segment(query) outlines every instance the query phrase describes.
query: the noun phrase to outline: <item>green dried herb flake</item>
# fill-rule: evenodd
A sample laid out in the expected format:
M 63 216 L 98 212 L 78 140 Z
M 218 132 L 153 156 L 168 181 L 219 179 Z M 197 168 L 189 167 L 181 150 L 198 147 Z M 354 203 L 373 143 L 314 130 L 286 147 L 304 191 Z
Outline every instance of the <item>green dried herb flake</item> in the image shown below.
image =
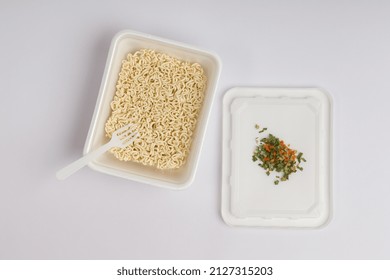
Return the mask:
M 301 161 L 306 162 L 306 159 L 303 158 L 303 153 L 296 150 L 291 149 L 289 144 L 286 145 L 284 141 L 272 134 L 270 134 L 266 137 L 263 137 L 260 141 L 258 137 L 256 139 L 256 147 L 252 156 L 252 160 L 255 162 L 257 161 L 261 162 L 258 165 L 263 168 L 268 176 L 274 171 L 281 173 L 281 176 L 276 176 L 277 179 L 273 182 L 276 186 L 281 181 L 285 181 L 289 179 L 289 175 L 297 172 L 297 170 L 303 171 L 303 169 L 300 165 Z M 256 124 L 254 129 L 258 130 L 258 133 L 262 133 L 268 129 L 266 128 L 261 128 L 260 125 Z

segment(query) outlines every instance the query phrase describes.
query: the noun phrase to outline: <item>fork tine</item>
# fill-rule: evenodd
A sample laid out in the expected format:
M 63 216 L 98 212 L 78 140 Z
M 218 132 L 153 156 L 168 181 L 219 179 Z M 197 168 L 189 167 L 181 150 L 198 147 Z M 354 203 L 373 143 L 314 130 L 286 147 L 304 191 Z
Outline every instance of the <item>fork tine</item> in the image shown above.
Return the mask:
M 120 135 L 124 133 L 130 129 L 135 128 L 136 126 L 136 125 L 129 123 L 131 124 L 128 124 L 120 128 L 116 131 L 116 135 L 120 136 Z
M 139 137 L 139 135 L 138 131 L 136 131 L 127 136 L 122 139 L 121 138 L 122 144 L 130 145 L 135 139 Z
M 138 131 L 132 131 L 130 132 L 129 132 L 120 136 L 119 139 L 122 141 L 127 141 L 125 140 L 130 139 L 136 137 L 138 133 Z

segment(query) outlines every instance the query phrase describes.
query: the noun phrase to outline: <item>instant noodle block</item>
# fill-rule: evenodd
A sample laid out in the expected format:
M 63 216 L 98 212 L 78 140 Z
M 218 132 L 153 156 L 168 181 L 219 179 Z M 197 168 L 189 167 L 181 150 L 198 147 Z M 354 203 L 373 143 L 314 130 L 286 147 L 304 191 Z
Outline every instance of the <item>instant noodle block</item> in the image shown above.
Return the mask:
M 330 96 L 322 90 L 314 88 L 232 88 L 225 94 L 223 102 L 222 201 L 221 205 L 222 217 L 227 224 L 234 226 L 312 228 L 323 227 L 330 219 L 332 210 L 331 187 L 332 181 L 331 177 L 332 113 L 332 104 Z M 269 134 L 275 135 L 303 154 L 304 160 L 299 164 L 303 169 L 291 174 L 287 180 L 281 180 L 275 185 L 275 176 L 282 176 L 273 170 L 267 175 L 261 163 L 253 155 L 257 145 L 256 138 L 267 139 Z M 267 145 L 264 152 L 272 151 L 273 147 Z M 272 164 L 268 158 L 267 164 Z M 281 164 L 277 160 L 274 164 Z
M 116 129 L 115 125 L 121 126 L 128 121 L 122 119 L 123 115 L 118 107 L 118 103 L 111 105 L 118 88 L 122 90 L 129 85 L 117 87 L 118 77 L 122 67 L 122 63 L 129 53 L 133 54 L 142 50 L 146 50 L 166 55 L 180 61 L 199 64 L 203 70 L 206 78 L 206 86 L 204 90 L 204 96 L 200 108 L 196 112 L 196 123 L 191 129 L 191 141 L 184 163 L 176 164 L 169 162 L 165 164 L 147 164 L 152 161 L 144 160 L 140 162 L 131 159 L 131 156 L 124 156 L 125 160 L 118 160 L 118 152 L 115 157 L 113 153 L 108 152 L 88 164 L 93 170 L 152 185 L 174 189 L 183 189 L 191 184 L 195 175 L 210 112 L 221 69 L 221 62 L 216 54 L 184 44 L 133 31 L 126 30 L 117 34 L 112 40 L 96 106 L 84 149 L 84 155 L 109 141 L 109 130 Z M 155 129 L 160 117 L 155 118 L 149 114 L 153 110 L 148 109 L 149 115 L 137 117 L 133 110 L 140 112 L 139 108 L 150 102 L 144 98 L 155 98 L 153 94 L 146 94 L 142 93 L 139 97 L 132 95 L 131 100 L 135 102 L 140 101 L 141 106 L 135 106 L 133 102 L 128 107 L 132 107 L 133 111 L 129 114 L 129 123 L 137 120 L 154 121 L 149 125 Z M 164 146 L 161 128 L 157 135 L 156 145 L 152 144 L 154 140 L 150 133 L 146 138 L 148 124 L 142 122 L 141 136 L 134 145 L 142 146 L 141 140 L 147 142 L 148 147 Z M 172 95 L 165 90 L 165 99 L 172 100 Z M 179 102 L 185 102 L 185 96 L 180 96 Z M 174 87 L 176 92 L 181 92 L 183 88 Z M 143 150 L 139 153 L 135 153 L 136 157 L 142 156 Z M 181 119 L 188 120 L 184 115 L 180 112 Z M 143 69 L 138 69 L 136 73 L 141 73 Z M 120 116 L 120 121 L 116 120 L 116 116 Z M 171 131 L 166 134 L 171 135 L 175 131 Z M 193 102 L 187 101 L 189 107 Z M 113 107 L 116 111 L 113 116 Z M 141 74 L 138 79 L 143 79 Z M 130 71 L 134 68 L 129 67 Z

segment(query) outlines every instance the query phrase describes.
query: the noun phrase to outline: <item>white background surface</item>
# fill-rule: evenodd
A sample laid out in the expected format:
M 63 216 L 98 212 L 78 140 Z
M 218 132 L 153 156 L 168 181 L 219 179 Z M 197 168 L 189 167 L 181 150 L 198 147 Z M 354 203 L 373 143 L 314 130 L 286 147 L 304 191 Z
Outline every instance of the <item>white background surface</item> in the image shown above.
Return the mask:
M 0 223 L 0 259 L 147 259 L 186 258 L 257 259 L 390 258 L 390 186 L 389 179 L 390 133 L 388 129 L 390 93 L 390 3 L 383 1 L 155 1 L 0 1 L 0 79 L 2 134 L 1 140 Z M 157 188 L 98 173 L 86 168 L 63 182 L 55 180 L 55 172 L 81 155 L 97 96 L 110 42 L 115 33 L 123 29 L 131 29 L 217 51 L 223 63 L 222 73 L 195 182 L 188 190 L 177 192 Z M 221 106 L 223 93 L 233 86 L 316 86 L 327 89 L 334 98 L 334 218 L 328 226 L 320 230 L 283 230 L 227 227 L 220 217 L 221 135 Z

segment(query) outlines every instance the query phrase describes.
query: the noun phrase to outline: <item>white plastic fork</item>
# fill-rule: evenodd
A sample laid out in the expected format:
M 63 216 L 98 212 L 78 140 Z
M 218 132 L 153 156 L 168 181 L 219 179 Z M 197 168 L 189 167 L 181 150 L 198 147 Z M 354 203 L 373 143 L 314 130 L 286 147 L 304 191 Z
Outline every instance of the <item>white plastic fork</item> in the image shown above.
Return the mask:
M 139 134 L 134 124 L 129 124 L 120 128 L 113 133 L 110 141 L 104 145 L 95 150 L 91 152 L 60 170 L 56 174 L 57 180 L 63 180 L 77 171 L 86 165 L 95 158 L 113 147 L 124 148 L 131 144 L 135 139 L 139 137 Z

